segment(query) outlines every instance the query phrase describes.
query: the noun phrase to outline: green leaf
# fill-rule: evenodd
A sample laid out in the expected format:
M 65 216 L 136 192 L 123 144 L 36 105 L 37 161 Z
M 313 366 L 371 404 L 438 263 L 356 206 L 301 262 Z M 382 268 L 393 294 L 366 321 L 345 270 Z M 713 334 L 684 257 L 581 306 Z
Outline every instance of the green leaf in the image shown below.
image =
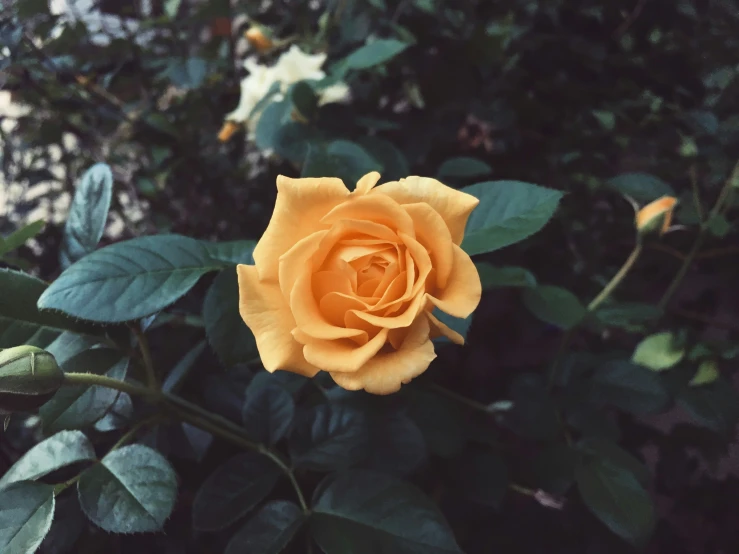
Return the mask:
M 364 413 L 346 406 L 323 404 L 312 409 L 296 418 L 296 425 L 290 437 L 289 447 L 294 466 L 319 471 L 350 467 L 365 458 L 368 452 L 368 424 Z
M 655 523 L 654 509 L 650 498 L 633 473 L 619 466 L 615 466 L 596 458 L 579 465 L 576 471 L 576 480 L 580 494 L 587 507 L 613 532 L 636 546 L 644 546 L 652 534 Z
M 647 337 L 638 344 L 633 354 L 632 359 L 633 362 L 655 371 L 660 371 L 671 368 L 681 361 L 685 354 L 684 346 L 679 342 L 673 334 L 669 332 L 661 332 Z
M 641 461 L 614 442 L 606 439 L 593 437 L 587 437 L 578 443 L 578 449 L 586 455 L 597 457 L 603 462 L 612 466 L 620 467 L 633 474 L 640 484 L 646 487 L 651 482 L 651 475 L 649 470 Z
M 592 379 L 592 388 L 590 395 L 593 400 L 611 404 L 623 410 L 636 414 L 658 413 L 666 408 L 669 402 L 669 395 L 658 375 L 639 365 L 626 361 L 612 361 L 597 369 Z
M 525 239 L 542 229 L 554 214 L 563 195 L 558 191 L 519 181 L 488 181 L 466 187 L 461 190 L 478 198 L 480 202 L 469 218 L 462 247 L 469 255 L 491 252 Z
M 103 386 L 77 386 L 64 386 L 38 411 L 46 431 L 53 432 L 60 430 L 82 428 L 92 424 L 101 419 L 118 398 L 119 392 Z M 117 379 L 125 379 L 129 361 L 126 357 L 122 360 L 119 352 L 109 349 L 100 348 L 85 351 L 68 360 L 61 368 L 66 372 L 86 372 L 105 375 Z
M 65 226 L 63 239 L 60 252 L 60 261 L 62 268 L 66 268 L 86 255 L 95 250 L 103 234 L 107 220 L 112 197 L 113 175 L 108 165 L 99 162 L 86 171 L 77 186 L 70 208 L 69 214 Z
M 133 403 L 131 397 L 126 393 L 120 392 L 115 401 L 108 410 L 104 417 L 97 421 L 94 425 L 95 430 L 102 433 L 127 428 L 130 426 L 133 413 Z
M 491 173 L 492 169 L 488 164 L 475 158 L 467 157 L 456 157 L 448 159 L 442 163 L 437 172 L 437 179 L 442 180 L 449 178 L 471 178 L 482 177 Z
M 84 461 L 91 461 L 96 459 L 94 448 L 85 435 L 79 431 L 62 431 L 37 444 L 29 450 L 0 478 L 0 488 L 14 482 L 26 480 L 30 481 L 35 480 L 63 467 Z
M 606 181 L 606 186 L 623 194 L 630 197 L 640 203 L 647 203 L 666 195 L 675 196 L 675 193 L 672 187 L 657 177 L 646 173 L 636 172 L 624 173 Z
M 424 436 L 417 424 L 408 416 L 400 412 L 388 413 L 384 410 L 372 411 L 368 410 L 366 414 L 368 419 L 370 448 L 368 458 L 362 463 L 360 467 L 380 471 L 387 474 L 403 475 L 409 474 L 421 465 L 427 457 L 427 449 Z
M 193 368 L 198 359 L 206 347 L 206 342 L 202 340 L 197 343 L 183 356 L 169 373 L 162 385 L 162 390 L 169 393 L 174 392 L 182 383 L 188 374 Z
M 101 334 L 103 330 L 56 313 L 39 311 L 36 306 L 38 299 L 45 290 L 47 286 L 43 281 L 23 273 L 5 269 L 0 269 L 0 334 L 0 348 L 7 348 L 23 344 L 45 347 L 51 343 L 63 332 L 68 330 L 79 333 Z
M 167 77 L 176 87 L 186 89 L 197 89 L 202 85 L 208 73 L 209 64 L 208 60 L 198 57 L 189 57 L 187 58 L 175 58 L 170 60 L 163 75 Z
M 620 302 L 616 303 L 610 303 L 602 306 L 596 310 L 595 314 L 598 320 L 605 325 L 622 329 L 633 332 L 640 332 L 646 329 L 648 324 L 660 318 L 662 314 L 662 310 L 655 306 L 648 304 L 633 302 Z
M 375 554 L 379 552 L 398 554 L 458 554 L 462 552 L 442 515 L 432 501 L 416 488 L 398 479 L 379 473 L 362 470 L 353 470 L 329 476 L 319 487 L 320 493 L 312 508 L 311 518 L 311 533 L 325 554 Z
M 269 495 L 281 474 L 276 464 L 266 457 L 256 453 L 245 453 L 233 457 L 219 467 L 207 478 L 198 491 L 193 504 L 192 513 L 194 528 L 203 531 L 214 531 L 223 529 L 242 517 Z
M 55 506 L 54 487 L 49 485 L 39 483 L 20 481 L 0 490 L 0 552 L 11 554 L 34 554 L 51 527 Z
M 70 332 L 63 332 L 57 336 L 52 343 L 45 347 L 46 351 L 53 355 L 57 363 L 61 366 L 74 356 L 99 344 L 100 339 L 84 335 L 80 335 Z
M 234 267 L 223 271 L 215 278 L 206 295 L 203 306 L 203 318 L 207 337 L 211 346 L 226 367 L 230 367 L 238 363 L 251 361 L 258 357 L 254 335 L 242 320 L 239 310 L 239 295 L 237 274 Z
M 220 269 L 221 265 L 210 257 L 207 250 L 200 241 L 177 235 L 159 235 L 142 237 L 114 244 L 91 253 L 64 271 L 60 276 L 39 298 L 38 305 L 40 309 L 55 309 L 80 318 L 100 322 L 122 322 L 141 318 L 152 314 L 173 303 L 190 290 L 203 274 Z
M 691 414 L 698 424 L 719 433 L 728 435 L 733 433 L 739 417 L 739 395 L 731 382 L 720 377 L 712 383 L 696 387 L 686 387 L 677 394 L 677 403 Z
M 574 327 L 581 322 L 587 314 L 586 308 L 582 305 L 577 297 L 569 291 L 560 287 L 548 285 L 540 285 L 535 288 L 524 289 L 523 302 L 530 312 L 540 320 L 566 330 Z
M 368 43 L 354 51 L 340 63 L 347 69 L 361 70 L 370 68 L 388 61 L 402 52 L 410 45 L 395 39 L 379 39 Z
M 370 155 L 367 151 L 357 144 L 346 140 L 336 140 L 325 146 L 311 144 L 300 177 L 318 177 L 333 176 L 341 178 L 346 183 L 356 183 L 362 176 L 372 171 L 382 171 L 382 165 Z
M 427 444 L 429 451 L 443 458 L 452 458 L 459 454 L 464 447 L 466 442 L 465 428 L 466 423 L 458 404 L 443 396 L 422 390 L 412 390 L 409 410 L 409 415 L 421 431 Z
M 718 379 L 720 375 L 717 362 L 714 360 L 709 359 L 701 362 L 696 373 L 689 383 L 690 386 L 698 386 L 713 383 Z
M 280 554 L 303 524 L 304 518 L 302 510 L 292 502 L 281 500 L 276 500 L 265 505 L 232 537 L 226 549 L 225 554 Z
M 37 235 L 42 230 L 45 225 L 45 221 L 39 220 L 33 222 L 14 232 L 6 238 L 0 237 L 0 258 L 6 254 L 18 248 Z
M 477 262 L 476 265 L 482 284 L 483 289 L 503 287 L 515 287 L 532 288 L 537 286 L 537 282 L 535 276 L 530 272 L 524 268 L 511 266 L 499 267 L 494 266 L 486 262 Z
M 295 411 L 295 407 L 292 396 L 285 388 L 276 384 L 272 384 L 254 389 L 247 389 L 247 395 L 242 414 L 244 427 L 252 438 L 261 443 L 268 444 L 274 444 L 287 434 L 292 424 Z
M 292 103 L 288 99 L 269 103 L 260 114 L 255 130 L 255 143 L 260 150 L 267 150 L 274 149 L 276 143 L 280 128 L 291 120 L 290 115 L 293 107 Z
M 106 531 L 116 533 L 137 533 L 160 531 L 173 510 L 177 494 L 177 476 L 168 461 L 156 451 L 146 446 L 135 444 L 116 449 L 108 454 L 96 465 L 83 472 L 78 483 L 78 495 L 81 507 L 90 520 L 96 525 Z
M 534 440 L 553 440 L 560 435 L 561 431 L 556 407 L 552 399 L 541 375 L 528 373 L 522 373 L 515 377 L 510 387 L 509 396 L 514 406 L 509 410 L 501 414 L 501 421 L 514 432 L 520 436 Z
M 454 482 L 458 491 L 468 499 L 483 505 L 500 508 L 509 485 L 508 469 L 504 460 L 499 454 L 490 452 L 465 455 L 454 467 Z
M 731 231 L 732 225 L 722 214 L 715 214 L 709 218 L 706 224 L 708 230 L 714 237 L 723 238 Z
M 204 246 L 211 258 L 231 265 L 244 264 L 253 264 L 253 250 L 257 243 L 252 240 L 235 240 L 237 241 L 217 242 L 209 242 L 203 241 Z
M 533 475 L 535 486 L 552 494 L 564 496 L 575 481 L 575 471 L 579 461 L 580 455 L 578 451 L 566 444 L 555 444 L 545 448 L 538 453 L 532 461 L 530 469 Z
M 309 83 L 305 81 L 301 81 L 292 85 L 290 92 L 290 96 L 293 105 L 304 118 L 309 119 L 314 118 L 318 105 L 318 97 L 316 93 Z
M 411 172 L 408 161 L 404 153 L 399 150 L 392 142 L 382 139 L 376 136 L 365 136 L 357 139 L 357 143 L 375 160 L 382 166 L 382 174 L 383 182 L 399 179 L 408 176 Z

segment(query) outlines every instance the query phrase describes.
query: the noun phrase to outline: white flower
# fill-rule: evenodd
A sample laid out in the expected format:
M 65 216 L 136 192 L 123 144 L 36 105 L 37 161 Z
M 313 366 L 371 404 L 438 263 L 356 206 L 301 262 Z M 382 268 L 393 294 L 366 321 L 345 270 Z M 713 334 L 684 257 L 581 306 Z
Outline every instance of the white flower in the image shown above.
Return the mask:
M 282 83 L 284 91 L 288 86 L 303 80 L 320 80 L 325 77 L 325 73 L 321 68 L 326 59 L 326 54 L 321 54 L 311 55 L 304 53 L 298 46 L 292 45 L 289 50 L 281 55 L 274 67 L 276 75 L 276 79 Z
M 226 120 L 240 123 L 244 123 L 248 120 L 251 113 L 257 104 L 269 91 L 276 80 L 274 68 L 258 64 L 254 59 L 247 59 L 244 65 L 249 70 L 249 74 L 241 83 L 241 95 L 239 103 L 236 109 L 230 113 L 226 115 Z M 256 116 L 249 122 L 251 127 L 256 125 Z
M 289 50 L 283 53 L 272 67 L 259 64 L 254 58 L 245 59 L 244 66 L 249 72 L 248 76 L 241 81 L 241 96 L 237 109 L 226 115 L 225 120 L 240 123 L 248 123 L 249 131 L 253 133 L 259 117 L 259 113 L 250 116 L 258 102 L 264 98 L 276 82 L 280 82 L 279 91 L 273 99 L 277 101 L 283 99 L 290 86 L 303 80 L 318 81 L 324 79 L 326 75 L 322 68 L 327 58 L 326 54 L 311 55 L 304 52 L 294 44 Z M 349 98 L 350 90 L 345 83 L 339 82 L 318 91 L 319 105 L 344 101 Z
M 319 93 L 319 105 L 323 105 L 331 103 L 337 103 L 342 102 L 348 99 L 350 95 L 350 89 L 346 83 L 339 82 L 322 89 Z

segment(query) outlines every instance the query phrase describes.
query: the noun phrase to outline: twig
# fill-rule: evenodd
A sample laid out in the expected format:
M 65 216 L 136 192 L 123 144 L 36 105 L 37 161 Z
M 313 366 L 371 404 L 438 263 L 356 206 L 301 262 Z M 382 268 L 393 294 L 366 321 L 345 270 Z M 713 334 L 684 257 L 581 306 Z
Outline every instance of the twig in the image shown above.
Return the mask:
M 630 14 L 626 18 L 613 33 L 613 38 L 618 38 L 624 34 L 631 26 L 641 13 L 646 3 L 646 0 L 639 0 L 637 4 Z

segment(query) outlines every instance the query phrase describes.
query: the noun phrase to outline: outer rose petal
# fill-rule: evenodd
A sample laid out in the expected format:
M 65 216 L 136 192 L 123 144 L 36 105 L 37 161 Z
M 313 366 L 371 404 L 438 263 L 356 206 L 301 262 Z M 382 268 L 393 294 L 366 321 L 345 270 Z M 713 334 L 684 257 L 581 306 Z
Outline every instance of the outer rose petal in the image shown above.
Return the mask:
M 279 257 L 287 252 L 295 243 L 314 232 L 328 227 L 319 222 L 326 214 L 348 197 L 350 193 L 341 180 L 336 178 L 315 178 L 293 179 L 281 175 L 276 178 L 278 191 L 274 212 L 267 228 L 254 250 L 253 255 L 260 279 L 277 280 Z
M 465 340 L 463 336 L 449 327 L 434 316 L 431 312 L 426 312 L 431 326 L 431 335 L 433 339 L 439 336 L 445 336 L 450 339 L 453 343 L 464 346 Z
M 354 193 L 358 195 L 364 195 L 368 193 L 376 184 L 380 178 L 380 173 L 374 171 L 367 174 L 360 178 L 356 185 Z
M 427 317 L 421 316 L 416 319 L 409 329 L 407 336 L 397 351 L 377 354 L 356 372 L 352 373 L 330 372 L 331 376 L 338 385 L 347 390 L 358 390 L 363 389 L 370 393 L 377 394 L 388 394 L 398 391 L 402 384 L 406 384 L 425 371 L 436 356 L 433 344 L 429 337 L 429 323 Z
M 445 287 L 453 266 L 453 255 L 451 235 L 442 217 L 426 203 L 405 204 L 404 207 L 414 221 L 417 240 L 426 248 L 430 255 L 433 267 L 436 271 L 436 284 L 441 288 Z
M 303 346 L 294 339 L 291 332 L 295 327 L 295 321 L 285 300 L 277 284 L 260 283 L 256 266 L 238 265 L 237 270 L 239 286 L 239 308 L 241 317 L 253 332 L 263 365 L 268 371 L 285 370 L 312 377 L 320 370 L 306 361 L 303 355 Z
M 351 340 L 339 340 L 331 341 L 314 339 L 308 342 L 304 347 L 304 353 L 307 360 L 326 371 L 341 372 L 356 372 L 373 358 L 387 342 L 388 329 L 381 329 L 376 336 L 363 345 L 359 346 Z
M 429 300 L 440 309 L 453 317 L 466 318 L 476 309 L 481 299 L 482 287 L 478 271 L 471 259 L 456 243 L 453 247 L 454 251 L 454 265 L 447 286 L 441 291 L 434 295 L 428 294 Z
M 471 212 L 478 205 L 479 200 L 473 196 L 451 188 L 434 179 L 424 177 L 412 176 L 407 178 L 382 184 L 370 191 L 369 195 L 384 194 L 394 199 L 401 204 L 408 204 L 420 202 L 426 202 L 439 213 L 446 223 L 455 244 L 460 245 L 462 241 L 467 220 Z

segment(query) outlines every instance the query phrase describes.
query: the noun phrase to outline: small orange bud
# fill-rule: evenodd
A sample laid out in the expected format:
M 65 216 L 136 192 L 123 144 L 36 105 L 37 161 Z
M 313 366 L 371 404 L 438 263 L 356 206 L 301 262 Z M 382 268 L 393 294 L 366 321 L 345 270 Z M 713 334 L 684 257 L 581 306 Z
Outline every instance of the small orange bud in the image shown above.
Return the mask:
M 77 75 L 75 78 L 78 83 L 83 86 L 86 86 L 90 81 L 89 77 L 82 75 Z
M 658 229 L 660 235 L 664 234 L 670 226 L 672 215 L 677 202 L 676 198 L 669 196 L 663 196 L 640 209 L 636 215 L 636 227 L 639 232 L 646 233 Z
M 252 47 L 259 52 L 267 51 L 273 47 L 273 41 L 268 37 L 265 34 L 259 27 L 253 26 L 248 29 L 244 34 L 245 37 Z
M 218 135 L 218 140 L 224 143 L 230 140 L 230 139 L 240 127 L 239 124 L 232 121 L 225 121 Z

